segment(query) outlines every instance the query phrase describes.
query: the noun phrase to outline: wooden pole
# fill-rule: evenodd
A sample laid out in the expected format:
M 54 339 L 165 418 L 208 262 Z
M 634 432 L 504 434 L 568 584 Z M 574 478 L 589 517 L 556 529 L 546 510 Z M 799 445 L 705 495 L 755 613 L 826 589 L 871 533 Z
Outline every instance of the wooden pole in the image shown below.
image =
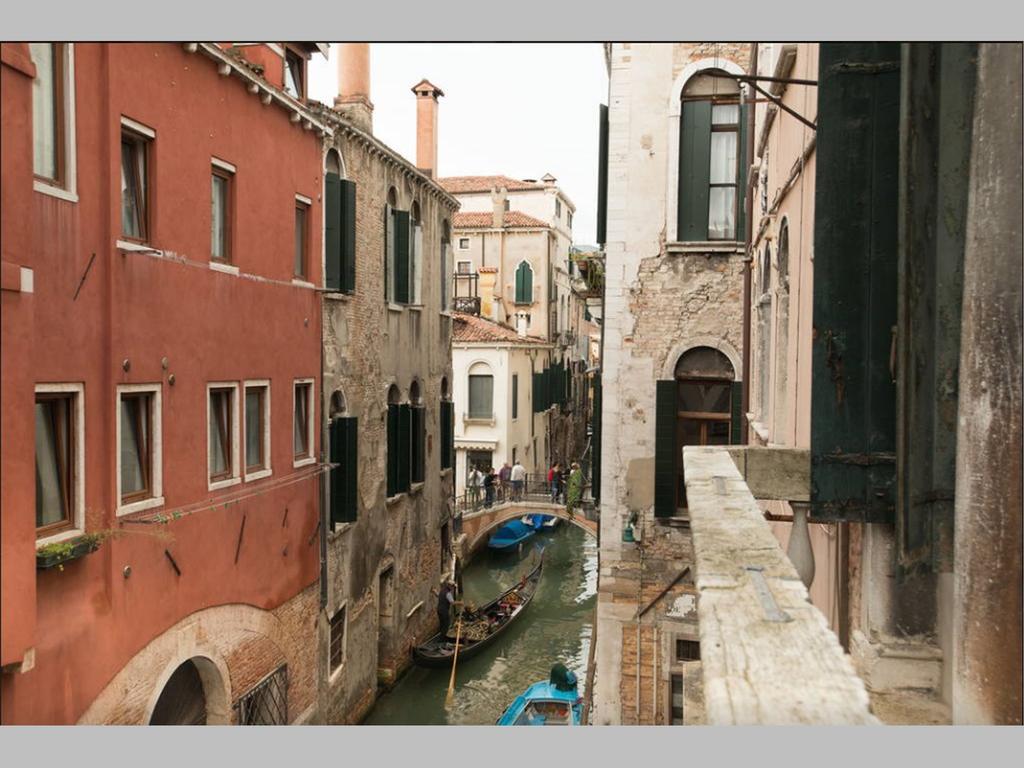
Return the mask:
M 453 701 L 455 680 L 461 629 L 461 622 L 462 616 L 460 612 L 457 624 L 457 631 L 455 645 L 455 649 L 449 686 L 447 692 L 445 703 L 445 707 L 450 707 Z

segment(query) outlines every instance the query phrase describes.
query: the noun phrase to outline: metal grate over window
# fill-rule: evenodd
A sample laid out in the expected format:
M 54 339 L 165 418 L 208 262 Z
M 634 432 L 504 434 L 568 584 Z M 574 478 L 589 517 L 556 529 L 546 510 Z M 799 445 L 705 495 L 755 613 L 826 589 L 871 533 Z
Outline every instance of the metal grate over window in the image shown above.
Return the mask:
M 287 665 L 282 665 L 247 693 L 241 697 L 236 705 L 239 725 L 284 725 L 288 724 L 287 707 L 287 694 L 288 682 Z

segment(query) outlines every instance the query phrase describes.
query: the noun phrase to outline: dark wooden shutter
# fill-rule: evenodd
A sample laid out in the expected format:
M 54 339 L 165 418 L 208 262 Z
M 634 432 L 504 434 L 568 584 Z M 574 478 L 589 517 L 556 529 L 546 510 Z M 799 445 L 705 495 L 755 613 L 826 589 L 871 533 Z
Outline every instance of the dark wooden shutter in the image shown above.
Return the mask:
M 591 479 L 593 499 L 600 501 L 601 471 L 601 435 L 602 415 L 601 410 L 602 406 L 601 373 L 594 373 L 594 388 L 592 418 L 592 437 L 591 441 L 592 451 L 592 474 Z
M 542 405 L 542 384 L 540 372 L 533 372 L 532 375 L 531 397 L 533 413 L 539 413 L 543 410 Z
M 677 469 L 676 423 L 677 415 L 677 383 L 673 380 L 656 381 L 654 510 L 656 518 L 672 517 L 677 514 L 677 488 L 678 484 Z
M 332 420 L 330 426 L 330 462 L 337 465 L 331 469 L 330 494 L 331 523 L 351 522 L 356 520 L 358 508 L 358 476 L 357 419 L 353 417 L 340 417 Z
M 515 283 L 515 303 L 520 304 L 527 304 L 532 303 L 533 297 L 533 292 L 532 279 L 533 275 L 532 270 L 526 262 L 522 262 L 516 270 Z
M 745 415 L 742 408 L 742 392 L 743 386 L 742 382 L 734 381 L 731 385 L 731 432 L 730 443 L 733 445 L 738 445 L 743 443 L 743 433 L 745 421 Z
M 395 404 L 388 404 L 387 425 L 387 497 L 395 496 L 399 491 L 398 473 L 399 459 L 399 406 Z
M 606 243 L 607 212 L 608 168 L 608 106 L 601 104 L 599 108 L 599 153 L 598 176 L 597 225 L 597 243 L 602 246 Z
M 451 468 L 453 464 L 453 444 L 454 434 L 453 403 L 450 401 L 440 401 L 440 422 L 441 438 L 440 461 L 442 470 Z
M 425 431 L 426 409 L 422 406 L 415 406 L 411 410 L 411 483 L 424 483 L 425 469 Z
M 325 286 L 328 290 L 341 291 L 342 242 L 343 238 L 342 221 L 342 180 L 338 174 L 328 172 L 325 177 L 325 203 L 324 207 L 325 225 Z
M 340 180 L 340 187 L 340 286 L 341 290 L 350 293 L 355 292 L 356 252 L 356 183 L 349 180 Z
M 397 492 L 407 492 L 410 487 L 411 470 L 412 416 L 412 406 L 407 403 L 403 403 L 398 406 L 397 475 Z
M 409 211 L 395 210 L 393 219 L 395 246 L 395 300 L 399 303 L 410 303 L 410 256 L 411 252 L 410 243 L 410 216 Z
M 708 236 L 711 118 L 711 101 L 685 101 L 682 105 L 679 164 L 677 223 L 679 241 L 706 241 Z
M 386 302 L 391 302 L 391 283 L 393 279 L 391 272 L 393 268 L 388 246 L 390 239 L 390 233 L 393 227 L 393 213 L 390 205 L 384 205 L 384 250 L 383 254 L 384 266 L 384 297 Z
M 518 375 L 513 373 L 512 380 L 512 403 L 511 407 L 512 413 L 512 418 L 514 419 L 518 418 Z
M 745 198 L 750 160 L 748 156 L 748 104 L 741 104 L 739 109 L 738 156 L 736 201 L 737 211 L 735 235 L 735 240 L 744 240 L 746 236 L 746 223 Z
M 896 394 L 889 364 L 893 329 L 897 316 L 897 224 L 900 94 L 900 45 L 893 43 L 824 44 L 820 46 L 815 210 L 811 446 L 811 516 L 818 520 L 893 522 L 895 466 Z

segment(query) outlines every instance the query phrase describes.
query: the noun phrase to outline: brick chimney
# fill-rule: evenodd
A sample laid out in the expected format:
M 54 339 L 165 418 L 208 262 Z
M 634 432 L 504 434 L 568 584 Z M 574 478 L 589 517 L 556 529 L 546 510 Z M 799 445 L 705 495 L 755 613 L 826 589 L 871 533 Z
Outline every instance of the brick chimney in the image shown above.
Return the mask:
M 437 160 L 437 113 L 438 107 L 437 98 L 444 95 L 442 90 L 424 78 L 411 89 L 417 98 L 417 149 L 416 164 L 418 168 L 432 178 L 436 176 Z
M 495 288 L 498 276 L 496 267 L 485 267 L 479 267 L 479 293 L 481 305 L 480 316 L 497 322 L 501 322 L 496 313 L 497 308 L 494 301 L 495 295 Z
M 334 101 L 334 108 L 358 128 L 372 134 L 372 123 L 373 105 L 370 99 L 370 52 L 368 43 L 343 43 L 339 45 L 338 68 L 338 93 Z
M 492 226 L 496 229 L 501 229 L 504 225 L 505 206 L 507 197 L 507 190 L 503 187 L 499 189 L 492 189 L 492 203 L 493 209 Z

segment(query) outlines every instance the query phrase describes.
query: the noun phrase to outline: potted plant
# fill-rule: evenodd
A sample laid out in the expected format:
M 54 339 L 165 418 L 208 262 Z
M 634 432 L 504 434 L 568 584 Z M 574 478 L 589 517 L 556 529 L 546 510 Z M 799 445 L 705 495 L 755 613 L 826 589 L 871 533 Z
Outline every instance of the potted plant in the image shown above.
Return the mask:
M 36 561 L 37 569 L 44 570 L 56 567 L 62 571 L 64 563 L 83 557 L 97 550 L 104 539 L 113 535 L 115 531 L 97 531 L 61 541 L 50 543 L 38 548 L 36 552 Z

